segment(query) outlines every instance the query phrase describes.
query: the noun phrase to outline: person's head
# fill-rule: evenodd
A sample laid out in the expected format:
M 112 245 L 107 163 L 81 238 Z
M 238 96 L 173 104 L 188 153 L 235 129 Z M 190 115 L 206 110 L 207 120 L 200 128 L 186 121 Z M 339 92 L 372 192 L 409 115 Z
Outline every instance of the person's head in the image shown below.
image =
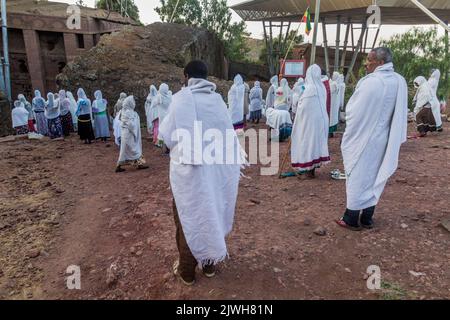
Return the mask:
M 47 103 L 49 107 L 53 107 L 55 98 L 53 93 L 51 92 L 50 91 L 47 95 L 47 101 L 48 99 Z
M 127 97 L 126 93 L 122 92 L 121 91 L 119 98 L 120 99 L 125 99 Z
M 39 90 L 36 90 L 34 91 L 35 97 L 41 97 L 41 94 Z
M 420 86 L 426 82 L 427 82 L 426 78 L 422 76 L 417 76 L 419 77 L 415 78 L 414 82 L 414 86 L 415 88 L 419 88 Z
M 125 110 L 129 109 L 130 110 L 134 110 L 135 108 L 135 100 L 133 95 L 130 95 L 125 98 L 123 102 L 123 109 Z
M 254 87 L 260 88 L 260 82 L 259 81 L 255 81 L 254 83 Z
M 79 99 L 87 99 L 87 97 L 85 93 L 84 89 L 80 88 L 77 91 L 77 95 Z
M 392 52 L 389 48 L 385 47 L 379 47 L 374 49 L 368 54 L 368 56 L 365 65 L 366 70 L 368 74 L 373 73 L 378 67 L 383 65 L 389 63 L 393 62 L 393 56 Z
M 239 85 L 243 84 L 243 79 L 241 75 L 239 74 L 237 74 L 234 78 L 234 83 L 235 85 Z
M 193 60 L 186 65 L 184 69 L 184 74 L 186 82 L 190 79 L 192 78 L 207 79 L 208 74 L 208 70 L 207 66 L 203 61 L 197 60 Z
M 102 100 L 102 94 L 101 90 L 96 90 L 94 93 L 94 95 L 97 101 L 98 100 Z
M 59 96 L 61 100 L 64 100 L 66 98 L 66 94 L 65 90 L 60 90 L 59 92 Z
M 270 80 L 271 85 L 275 87 L 276 89 L 278 86 L 278 82 L 279 80 L 277 75 L 274 75 Z
M 321 81 L 321 71 L 320 67 L 316 64 L 312 65 L 307 69 L 305 83 L 308 85 L 313 85 L 316 83 L 320 83 Z
M 14 102 L 14 107 L 17 108 L 24 107 L 23 103 L 21 101 L 17 100 Z
M 161 95 L 165 95 L 168 94 L 169 90 L 169 86 L 165 83 L 162 83 L 159 87 L 159 92 Z

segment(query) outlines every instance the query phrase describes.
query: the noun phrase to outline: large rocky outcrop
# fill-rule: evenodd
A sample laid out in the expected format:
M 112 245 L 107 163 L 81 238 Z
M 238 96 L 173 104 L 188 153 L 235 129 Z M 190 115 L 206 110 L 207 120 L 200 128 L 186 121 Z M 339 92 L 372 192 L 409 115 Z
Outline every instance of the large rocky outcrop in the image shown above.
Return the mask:
M 6 97 L 3 92 L 0 91 L 0 137 L 8 135 L 13 133 L 12 123 L 11 116 L 11 107 Z

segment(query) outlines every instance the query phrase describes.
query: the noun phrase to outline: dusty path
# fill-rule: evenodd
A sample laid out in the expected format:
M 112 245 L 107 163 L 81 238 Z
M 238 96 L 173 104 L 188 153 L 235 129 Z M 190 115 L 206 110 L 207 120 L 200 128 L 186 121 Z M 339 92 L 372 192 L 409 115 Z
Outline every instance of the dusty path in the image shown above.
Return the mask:
M 249 178 L 241 181 L 234 229 L 228 240 L 230 259 L 221 265 L 217 277 L 208 280 L 199 274 L 195 286 L 188 288 L 180 284 L 170 272 L 176 253 L 168 176 L 168 158 L 144 140 L 144 153 L 151 169 L 114 174 L 114 166 L 118 151 L 112 142 L 83 145 L 75 137 L 59 142 L 36 142 L 24 140 L 0 143 L 0 220 L 0 298 L 140 299 L 282 299 L 364 298 L 375 299 L 450 298 L 450 233 L 440 226 L 440 222 L 450 218 L 448 196 L 450 189 L 450 126 L 446 123 L 445 133 L 418 140 L 410 140 L 402 149 L 399 170 L 389 183 L 376 212 L 377 229 L 356 233 L 339 229 L 333 221 L 343 212 L 345 205 L 344 182 L 329 179 L 329 170 L 336 168 L 342 169 L 338 138 L 330 140 L 333 163 L 320 171 L 315 182 L 291 178 L 280 180 L 276 177 L 259 175 L 259 166 L 253 166 L 245 171 Z M 383 289 L 374 292 L 367 289 L 364 275 L 369 264 L 381 267 Z M 70 264 L 81 267 L 81 290 L 66 289 L 65 271 Z M 118 268 L 107 285 L 107 270 L 113 263 Z M 326 236 L 317 236 L 313 231 L 320 226 L 326 229 Z

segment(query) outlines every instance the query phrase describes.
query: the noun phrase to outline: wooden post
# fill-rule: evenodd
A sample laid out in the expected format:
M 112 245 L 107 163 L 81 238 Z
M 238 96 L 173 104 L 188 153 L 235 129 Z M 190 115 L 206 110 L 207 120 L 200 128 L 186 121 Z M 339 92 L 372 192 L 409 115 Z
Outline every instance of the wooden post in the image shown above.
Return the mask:
M 315 62 L 316 49 L 317 41 L 318 26 L 320 19 L 319 21 L 320 15 L 320 0 L 316 0 L 315 17 L 314 26 L 314 30 L 312 48 L 310 60 L 310 65 L 313 65 Z
M 324 53 L 325 59 L 325 70 L 328 75 L 329 69 L 329 65 L 328 46 L 327 33 L 326 26 L 326 22 L 324 17 L 322 20 L 323 38 Z
M 340 39 L 341 21 L 341 16 L 338 16 L 337 19 L 337 24 L 336 39 L 335 58 L 334 71 L 337 72 L 339 68 L 339 63 L 340 45 Z
M 342 71 L 344 70 L 346 58 L 346 54 L 348 42 L 349 35 L 351 27 L 351 18 L 349 18 L 346 30 L 346 33 L 344 41 L 343 53 L 341 61 L 341 67 Z
M 354 52 L 351 64 L 350 63 L 349 69 L 346 76 L 345 82 L 348 83 L 358 56 L 360 49 L 362 46 L 363 41 L 365 33 L 367 29 L 367 26 L 365 21 L 361 29 L 361 34 L 359 38 L 359 40 Z

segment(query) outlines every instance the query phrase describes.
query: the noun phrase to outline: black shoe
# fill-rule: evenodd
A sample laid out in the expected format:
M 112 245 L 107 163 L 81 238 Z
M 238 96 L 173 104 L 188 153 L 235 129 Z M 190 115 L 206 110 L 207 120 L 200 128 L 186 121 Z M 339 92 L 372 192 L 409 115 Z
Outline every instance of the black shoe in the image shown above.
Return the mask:
M 117 173 L 127 171 L 119 166 L 117 168 L 116 166 L 115 172 Z
M 373 206 L 362 210 L 362 212 L 360 222 L 363 227 L 368 229 L 372 229 L 374 225 L 373 221 L 373 217 L 375 210 L 375 206 Z

